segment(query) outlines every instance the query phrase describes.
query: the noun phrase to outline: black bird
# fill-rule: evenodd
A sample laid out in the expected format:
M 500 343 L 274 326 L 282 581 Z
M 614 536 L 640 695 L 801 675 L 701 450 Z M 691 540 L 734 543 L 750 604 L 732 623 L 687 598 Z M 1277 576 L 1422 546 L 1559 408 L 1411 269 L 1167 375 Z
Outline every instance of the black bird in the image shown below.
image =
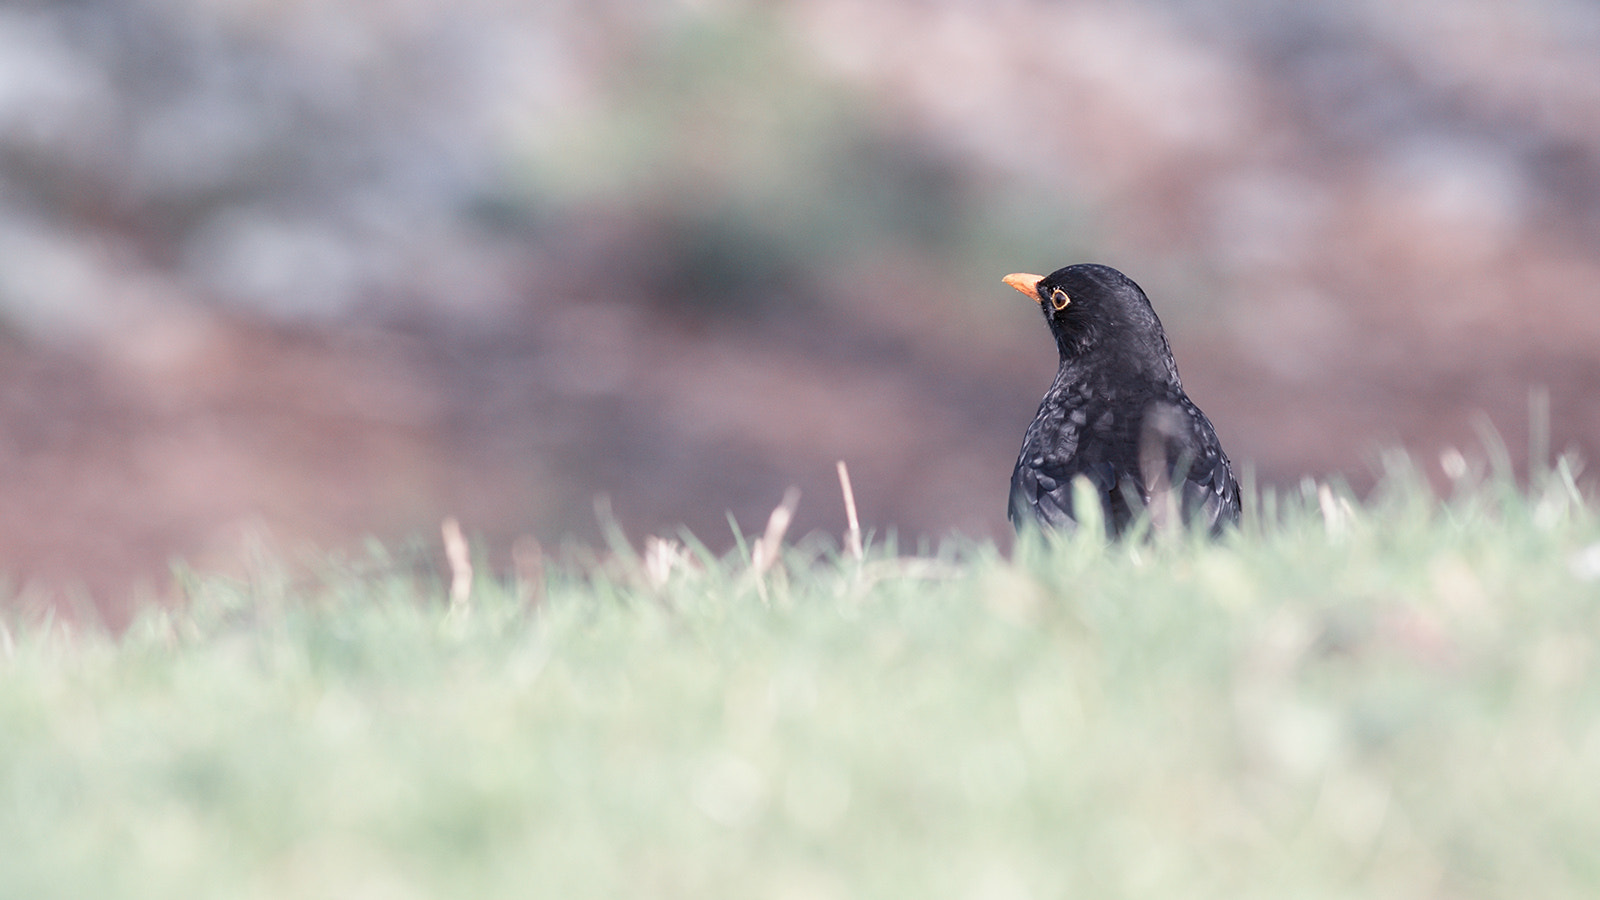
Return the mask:
M 1105 265 L 1081 264 L 1062 268 L 1047 276 L 1011 274 L 1004 282 L 1039 303 L 1059 350 L 1059 369 L 1028 430 L 1010 484 L 1009 517 L 1019 532 L 1036 525 L 1049 529 L 1074 528 L 1073 481 L 1081 475 L 1098 493 L 1109 533 L 1120 536 L 1140 511 L 1149 508 L 1153 527 L 1164 528 L 1179 515 L 1183 522 L 1215 532 L 1239 520 L 1241 508 L 1239 484 L 1209 420 L 1184 392 L 1163 328 L 1144 291 L 1121 272 Z

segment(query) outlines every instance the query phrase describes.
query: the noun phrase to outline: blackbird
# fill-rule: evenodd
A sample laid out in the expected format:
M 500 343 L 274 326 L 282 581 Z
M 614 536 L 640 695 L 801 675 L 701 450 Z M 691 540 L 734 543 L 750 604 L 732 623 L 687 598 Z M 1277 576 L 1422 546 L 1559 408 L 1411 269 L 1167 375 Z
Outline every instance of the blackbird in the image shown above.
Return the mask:
M 1161 323 L 1141 287 L 1119 271 L 1105 265 L 1081 264 L 1062 268 L 1045 277 L 1021 273 L 1005 276 L 1004 282 L 1039 303 L 1059 350 L 1059 369 L 1027 431 L 1011 480 L 1008 517 L 1019 532 L 1035 525 L 1048 529 L 1074 528 L 1073 481 L 1082 476 L 1098 495 L 1109 534 L 1119 537 L 1142 510 L 1149 509 L 1153 528 L 1164 529 L 1181 516 L 1181 522 L 1216 533 L 1239 520 L 1241 506 L 1239 485 L 1210 421 L 1185 393 Z

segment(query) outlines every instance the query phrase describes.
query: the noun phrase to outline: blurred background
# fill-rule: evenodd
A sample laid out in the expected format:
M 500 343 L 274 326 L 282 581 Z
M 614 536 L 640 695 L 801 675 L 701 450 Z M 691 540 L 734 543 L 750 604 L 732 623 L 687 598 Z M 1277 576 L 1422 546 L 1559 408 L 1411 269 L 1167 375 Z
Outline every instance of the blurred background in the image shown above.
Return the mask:
M 1054 371 L 1054 351 L 1037 311 L 998 279 L 1092 259 L 1120 267 L 1147 289 L 1166 323 L 1190 392 L 1210 415 L 1233 458 L 1266 484 L 1337 475 L 1370 487 L 1378 449 L 1403 445 L 1436 474 L 1447 447 L 1482 458 L 1475 422 L 1487 415 L 1519 459 L 1528 454 L 1530 390 L 1548 390 L 1554 450 L 1600 446 L 1600 6 L 1586 0 L 1000 2 L 557 0 L 6 0 L 0 18 L 0 553 L 12 596 L 91 596 L 116 620 L 132 597 L 160 595 L 171 559 L 231 571 L 263 547 L 285 555 L 435 534 L 442 516 L 456 514 L 497 566 L 523 533 L 550 545 L 598 541 L 597 496 L 632 538 L 687 526 L 716 550 L 729 545 L 727 513 L 754 531 L 791 483 L 804 489 L 796 529 L 843 528 L 833 460 L 849 461 L 865 525 L 912 541 L 951 533 L 1005 537 L 1004 496 L 1019 439 Z

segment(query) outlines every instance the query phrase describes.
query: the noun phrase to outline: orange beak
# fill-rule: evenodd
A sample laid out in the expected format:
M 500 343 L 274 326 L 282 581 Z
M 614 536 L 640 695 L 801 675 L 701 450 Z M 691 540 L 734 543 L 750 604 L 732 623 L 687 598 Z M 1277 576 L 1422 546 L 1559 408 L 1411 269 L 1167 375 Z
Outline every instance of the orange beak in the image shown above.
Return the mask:
M 1043 303 L 1043 298 L 1038 295 L 1037 288 L 1038 282 L 1042 280 L 1043 276 L 1024 273 L 1015 273 L 1005 276 L 1002 280 L 1006 284 L 1037 302 Z

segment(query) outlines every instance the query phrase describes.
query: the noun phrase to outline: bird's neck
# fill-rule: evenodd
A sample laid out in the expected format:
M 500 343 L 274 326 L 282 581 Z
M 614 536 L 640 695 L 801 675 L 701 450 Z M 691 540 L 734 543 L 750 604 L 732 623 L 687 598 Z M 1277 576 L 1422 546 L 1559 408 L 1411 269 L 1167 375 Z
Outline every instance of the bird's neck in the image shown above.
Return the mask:
M 1181 391 L 1181 382 L 1164 334 L 1157 333 L 1144 339 L 1125 338 L 1121 340 L 1065 340 L 1058 335 L 1059 366 L 1058 380 L 1078 381 L 1094 373 L 1112 383 L 1152 386 L 1169 386 Z

